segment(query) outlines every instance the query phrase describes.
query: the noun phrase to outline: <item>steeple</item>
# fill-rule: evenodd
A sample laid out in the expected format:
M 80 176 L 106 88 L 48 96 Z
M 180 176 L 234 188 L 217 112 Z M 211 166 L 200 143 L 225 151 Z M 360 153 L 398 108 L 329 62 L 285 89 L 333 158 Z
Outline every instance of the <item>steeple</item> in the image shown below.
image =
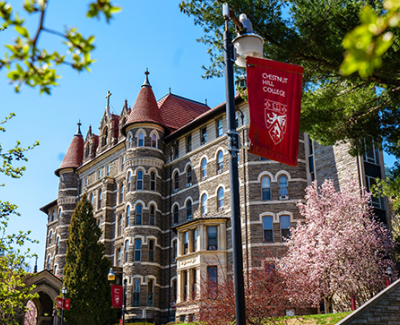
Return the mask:
M 73 168 L 75 169 L 79 167 L 82 163 L 83 159 L 84 147 L 84 142 L 83 137 L 81 133 L 80 128 L 81 123 L 79 121 L 78 125 L 78 129 L 72 140 L 70 145 L 66 153 L 60 166 L 55 172 L 56 175 L 59 176 L 59 172 L 63 169 L 69 168 Z
M 141 122 L 145 122 L 154 123 L 165 127 L 165 123 L 162 117 L 156 100 L 150 84 L 148 78 L 149 71 L 146 68 L 145 76 L 145 80 L 139 92 L 138 96 L 130 114 L 127 121 L 122 129 L 122 134 L 126 135 L 126 127 L 134 123 Z

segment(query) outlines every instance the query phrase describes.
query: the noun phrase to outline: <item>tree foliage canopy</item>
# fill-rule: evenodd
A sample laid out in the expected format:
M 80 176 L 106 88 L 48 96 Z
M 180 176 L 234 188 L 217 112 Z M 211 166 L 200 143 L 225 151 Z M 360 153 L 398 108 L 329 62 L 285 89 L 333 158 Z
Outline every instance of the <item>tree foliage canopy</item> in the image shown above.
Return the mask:
M 305 69 L 303 91 L 301 129 L 311 135 L 313 139 L 325 145 L 332 145 L 341 141 L 349 141 L 352 145 L 351 154 L 358 154 L 364 152 L 366 147 L 375 139 L 375 144 L 381 143 L 388 152 L 400 157 L 400 112 L 398 108 L 400 96 L 400 56 L 398 52 L 400 48 L 400 28 L 387 27 L 393 36 L 393 45 L 383 54 L 381 67 L 363 78 L 356 74 L 346 76 L 340 75 L 340 67 L 344 57 L 345 50 L 342 44 L 344 36 L 360 24 L 359 13 L 365 4 L 371 4 L 372 11 L 378 15 L 384 12 L 383 1 L 335 0 L 328 1 L 288 0 L 226 0 L 235 14 L 245 13 L 252 23 L 255 32 L 265 40 L 264 51 L 265 58 L 302 65 Z M 205 35 L 199 40 L 208 46 L 212 64 L 205 68 L 205 77 L 221 76 L 223 69 L 222 33 L 224 26 L 220 0 L 183 0 L 180 5 L 182 11 L 194 19 L 195 24 L 203 27 Z
M 107 276 L 111 263 L 109 259 L 104 257 L 105 245 L 99 242 L 101 231 L 97 225 L 96 220 L 93 215 L 93 207 L 87 199 L 87 195 L 84 194 L 78 204 L 71 218 L 67 243 L 66 264 L 63 271 L 64 277 L 64 285 L 68 291 L 68 298 L 71 298 L 71 309 L 63 313 L 69 324 L 74 325 L 82 324 L 93 325 L 97 325 L 106 324 L 113 320 L 113 311 L 111 307 L 111 297 L 110 284 L 108 283 Z

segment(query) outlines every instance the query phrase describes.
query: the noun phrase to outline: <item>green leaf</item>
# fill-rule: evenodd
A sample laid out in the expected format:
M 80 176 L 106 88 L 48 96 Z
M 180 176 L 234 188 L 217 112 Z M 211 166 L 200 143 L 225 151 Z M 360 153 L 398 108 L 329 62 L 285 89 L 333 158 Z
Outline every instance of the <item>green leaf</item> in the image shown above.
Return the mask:
M 20 26 L 15 26 L 15 29 L 18 33 L 24 37 L 28 38 L 29 37 L 29 33 L 27 29 L 27 28 Z

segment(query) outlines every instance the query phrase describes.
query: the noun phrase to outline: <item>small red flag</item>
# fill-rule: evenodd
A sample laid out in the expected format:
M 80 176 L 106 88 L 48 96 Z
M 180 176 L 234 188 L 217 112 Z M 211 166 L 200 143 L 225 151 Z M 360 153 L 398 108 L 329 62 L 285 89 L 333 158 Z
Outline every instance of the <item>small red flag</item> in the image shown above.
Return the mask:
M 390 286 L 391 282 L 390 284 L 390 279 L 386 278 L 385 279 L 385 283 L 386 287 Z
M 301 66 L 248 56 L 246 59 L 248 99 L 250 115 L 250 126 L 249 133 L 250 145 L 249 152 L 259 156 L 273 160 L 292 166 L 297 166 L 297 159 L 299 147 L 300 114 L 302 90 L 302 75 L 305 69 Z
M 57 297 L 57 301 L 56 306 L 57 309 L 62 309 L 63 299 L 59 297 Z
M 70 298 L 66 298 L 64 302 L 64 309 L 66 310 L 70 310 Z
M 111 285 L 112 301 L 112 307 L 115 308 L 122 308 L 123 298 L 122 293 L 123 295 L 123 287 L 121 286 L 115 285 Z
M 123 319 L 120 319 L 119 324 L 122 325 L 123 325 Z

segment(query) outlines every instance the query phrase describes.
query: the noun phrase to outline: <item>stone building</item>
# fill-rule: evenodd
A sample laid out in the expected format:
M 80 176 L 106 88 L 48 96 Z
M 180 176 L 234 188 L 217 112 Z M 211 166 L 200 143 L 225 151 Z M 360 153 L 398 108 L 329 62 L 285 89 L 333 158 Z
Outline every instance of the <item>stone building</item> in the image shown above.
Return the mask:
M 162 323 L 172 319 L 192 320 L 202 280 L 217 281 L 232 263 L 229 178 L 225 107 L 225 102 L 211 109 L 205 104 L 169 93 L 156 102 L 146 71 L 145 81 L 132 108 L 125 102 L 120 115 L 111 114 L 107 105 L 96 136 L 90 127 L 84 139 L 79 126 L 61 165 L 54 173 L 60 178 L 58 198 L 40 209 L 48 215 L 45 268 L 53 270 L 54 275 L 61 276 L 64 268 L 69 223 L 74 209 L 83 193 L 87 193 L 94 208 L 95 217 L 102 232 L 101 240 L 106 246 L 106 253 L 115 267 L 121 267 L 126 274 L 126 320 L 147 320 Z M 299 136 L 300 147 L 297 167 L 291 167 L 250 154 L 242 147 L 239 153 L 240 197 L 243 245 L 246 267 L 259 255 L 259 249 L 266 246 L 274 253 L 284 252 L 283 238 L 289 234 L 289 230 L 301 217 L 295 203 L 304 198 L 304 189 L 314 178 L 321 182 L 326 178 L 334 178 L 339 189 L 344 175 L 350 172 L 359 177 L 360 184 L 369 186 L 372 176 L 381 176 L 383 172 L 382 154 L 373 149 L 365 158 L 348 156 L 346 145 L 325 147 L 311 141 L 306 133 Z M 242 144 L 246 142 L 249 125 L 248 105 L 238 95 L 235 99 L 237 129 Z M 387 220 L 383 202 L 374 202 L 383 221 Z

